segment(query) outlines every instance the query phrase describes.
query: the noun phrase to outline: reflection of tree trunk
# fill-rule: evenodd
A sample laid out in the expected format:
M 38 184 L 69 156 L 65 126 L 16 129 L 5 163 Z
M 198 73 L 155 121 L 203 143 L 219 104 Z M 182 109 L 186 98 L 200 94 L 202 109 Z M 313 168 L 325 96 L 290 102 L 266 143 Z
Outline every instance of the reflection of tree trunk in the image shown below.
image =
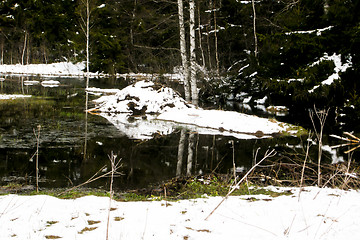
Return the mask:
M 1 45 L 1 57 L 0 64 L 3 65 L 4 63 L 4 42 L 2 42 Z
M 183 162 L 183 158 L 184 150 L 185 145 L 186 137 L 185 129 L 182 129 L 180 135 L 180 137 L 178 149 L 177 166 L 176 171 L 176 175 L 178 178 L 181 174 L 181 171 Z
M 215 153 L 215 146 L 216 138 L 214 134 L 213 139 L 211 151 L 211 156 L 210 169 L 213 170 L 214 155 Z
M 190 133 L 188 143 L 189 141 L 188 150 L 187 168 L 186 174 L 187 176 L 191 176 L 192 167 L 193 163 L 195 146 L 195 135 L 194 133 Z
M 21 85 L 21 91 L 23 95 L 24 93 L 24 77 L 22 76 L 20 77 Z
M 85 109 L 85 134 L 84 139 L 85 137 L 84 144 L 84 151 L 83 155 L 84 159 L 83 159 L 85 163 L 87 160 L 87 143 L 88 127 L 88 92 L 86 92 Z

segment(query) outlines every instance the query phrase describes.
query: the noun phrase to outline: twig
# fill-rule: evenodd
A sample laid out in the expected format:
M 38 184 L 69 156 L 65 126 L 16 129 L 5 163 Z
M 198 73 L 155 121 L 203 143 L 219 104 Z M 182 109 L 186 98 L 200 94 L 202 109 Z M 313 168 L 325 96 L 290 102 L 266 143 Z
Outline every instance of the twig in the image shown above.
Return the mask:
M 348 132 L 345 132 L 343 133 L 351 137 L 352 138 L 356 140 L 351 140 L 355 142 L 360 142 L 360 138 L 359 138 Z
M 233 169 L 234 183 L 236 184 L 237 179 L 236 176 L 236 172 L 235 157 L 235 151 L 234 144 L 234 140 L 231 140 L 232 144 L 233 154 L 233 159 L 232 157 L 233 163 Z
M 34 128 L 33 131 L 37 141 L 36 160 L 36 191 L 38 194 L 39 190 L 39 149 L 40 139 L 40 135 L 41 125 L 37 125 L 38 131 L 37 135 Z
M 309 115 L 311 119 L 316 136 L 318 140 L 318 185 L 320 188 L 321 182 L 321 165 L 322 149 L 322 145 L 323 131 L 325 123 L 329 111 L 329 107 L 327 110 L 320 110 L 316 109 L 316 106 L 314 105 L 314 112 L 310 112 Z M 313 118 L 314 113 L 315 112 L 316 115 L 320 123 L 320 132 L 318 132 Z
M 250 169 L 236 185 L 232 188 L 222 200 L 215 208 L 205 219 L 206 220 L 210 219 L 209 218 L 218 208 L 231 194 L 231 193 L 235 191 L 239 186 L 247 177 L 254 169 L 266 159 L 275 155 L 276 153 L 274 149 L 270 150 L 272 151 L 267 150 L 263 158 Z
M 119 166 L 121 159 L 117 162 L 116 163 L 116 158 L 117 156 L 113 154 L 113 152 L 112 151 L 110 156 L 108 155 L 111 165 L 111 171 L 110 188 L 110 196 L 109 201 L 108 216 L 107 223 L 106 240 L 110 239 L 108 237 L 109 234 L 110 220 L 111 205 L 113 197 L 113 182 L 114 174 L 119 167 Z
M 309 131 L 309 135 L 307 140 L 307 144 L 306 153 L 302 169 L 300 185 L 300 189 L 298 197 L 298 202 L 300 199 L 300 195 L 302 191 L 302 187 L 304 179 L 304 175 L 307 159 L 309 155 L 310 143 L 311 135 L 311 131 Z

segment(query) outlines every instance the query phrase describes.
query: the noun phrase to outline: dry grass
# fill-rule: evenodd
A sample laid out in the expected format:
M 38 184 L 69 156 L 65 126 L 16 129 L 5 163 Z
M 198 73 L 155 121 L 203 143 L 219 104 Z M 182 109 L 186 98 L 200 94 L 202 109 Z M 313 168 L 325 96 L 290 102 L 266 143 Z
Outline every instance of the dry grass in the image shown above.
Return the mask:
M 82 234 L 83 234 L 83 233 L 88 231 L 92 231 L 98 228 L 96 227 L 92 227 L 88 228 L 90 227 L 86 227 L 84 228 L 79 232 L 77 233 Z

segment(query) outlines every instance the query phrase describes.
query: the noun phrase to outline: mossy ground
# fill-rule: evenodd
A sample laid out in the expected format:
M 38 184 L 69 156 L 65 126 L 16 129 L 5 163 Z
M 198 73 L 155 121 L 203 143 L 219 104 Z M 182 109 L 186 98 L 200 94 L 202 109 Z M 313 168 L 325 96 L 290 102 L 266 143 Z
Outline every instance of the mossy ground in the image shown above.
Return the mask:
M 112 199 L 119 201 L 158 201 L 163 200 L 174 201 L 186 199 L 190 199 L 217 196 L 225 196 L 227 194 L 234 184 L 234 180 L 227 175 L 205 175 L 207 176 L 189 177 L 175 178 L 163 183 L 143 189 L 139 189 L 124 191 L 115 191 Z M 22 186 L 13 184 L 10 186 L 0 186 L 3 190 L 1 194 L 14 193 L 14 189 L 19 189 L 15 193 L 23 195 L 47 195 L 56 197 L 62 199 L 73 199 L 91 195 L 93 196 L 108 197 L 110 196 L 109 192 L 102 189 L 84 188 L 78 188 L 67 192 L 66 189 L 41 189 L 38 193 L 34 190 L 28 191 L 21 191 Z M 289 194 L 288 192 L 282 193 L 274 192 L 262 187 L 246 182 L 245 182 L 240 184 L 235 191 L 231 194 L 232 196 L 245 195 L 256 195 L 261 194 L 275 197 L 280 195 Z

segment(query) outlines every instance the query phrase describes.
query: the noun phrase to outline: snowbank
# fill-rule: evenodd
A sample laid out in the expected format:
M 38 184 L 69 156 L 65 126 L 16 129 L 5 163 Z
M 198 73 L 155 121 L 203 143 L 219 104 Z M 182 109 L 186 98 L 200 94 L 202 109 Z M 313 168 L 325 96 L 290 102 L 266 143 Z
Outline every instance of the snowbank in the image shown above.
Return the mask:
M 325 239 L 329 240 L 348 239 L 360 239 L 360 233 L 357 229 L 360 225 L 360 205 L 358 200 L 360 196 L 359 191 L 346 191 L 334 189 L 320 189 L 315 187 L 305 188 L 298 199 L 299 189 L 281 188 L 277 191 L 292 191 L 294 195 L 275 197 L 260 195 L 234 196 L 227 199 L 214 213 L 208 220 L 204 220 L 221 200 L 221 196 L 173 202 L 158 201 L 138 202 L 111 202 L 109 234 L 109 239 L 154 239 L 158 240 L 177 239 L 215 240 L 222 239 L 293 239 Z M 109 198 L 89 196 L 73 200 L 62 200 L 48 196 L 29 196 L 7 195 L 0 197 L 0 239 L 40 239 L 60 237 L 64 239 L 105 239 L 109 205 Z
M 84 62 L 74 64 L 70 62 L 59 62 L 61 63 L 43 64 L 35 64 L 23 65 L 19 64 L 13 65 L 0 65 L 0 73 L 4 75 L 11 74 L 29 75 L 58 76 L 84 76 L 84 70 L 85 66 Z
M 31 97 L 31 95 L 27 95 L 15 94 L 0 94 L 0 100 L 6 100 L 13 99 L 22 98 L 26 98 Z
M 273 120 L 231 111 L 211 110 L 205 110 L 188 103 L 176 92 L 170 88 L 155 84 L 150 81 L 140 81 L 125 88 L 113 95 L 102 96 L 95 101 L 97 107 L 89 112 L 100 111 L 100 115 L 106 118 L 120 130 L 132 138 L 141 139 L 146 139 L 150 138 L 155 134 L 168 134 L 172 132 L 179 126 L 188 128 L 201 134 L 212 134 L 229 135 L 244 139 L 269 136 L 275 133 L 288 131 L 289 125 Z

